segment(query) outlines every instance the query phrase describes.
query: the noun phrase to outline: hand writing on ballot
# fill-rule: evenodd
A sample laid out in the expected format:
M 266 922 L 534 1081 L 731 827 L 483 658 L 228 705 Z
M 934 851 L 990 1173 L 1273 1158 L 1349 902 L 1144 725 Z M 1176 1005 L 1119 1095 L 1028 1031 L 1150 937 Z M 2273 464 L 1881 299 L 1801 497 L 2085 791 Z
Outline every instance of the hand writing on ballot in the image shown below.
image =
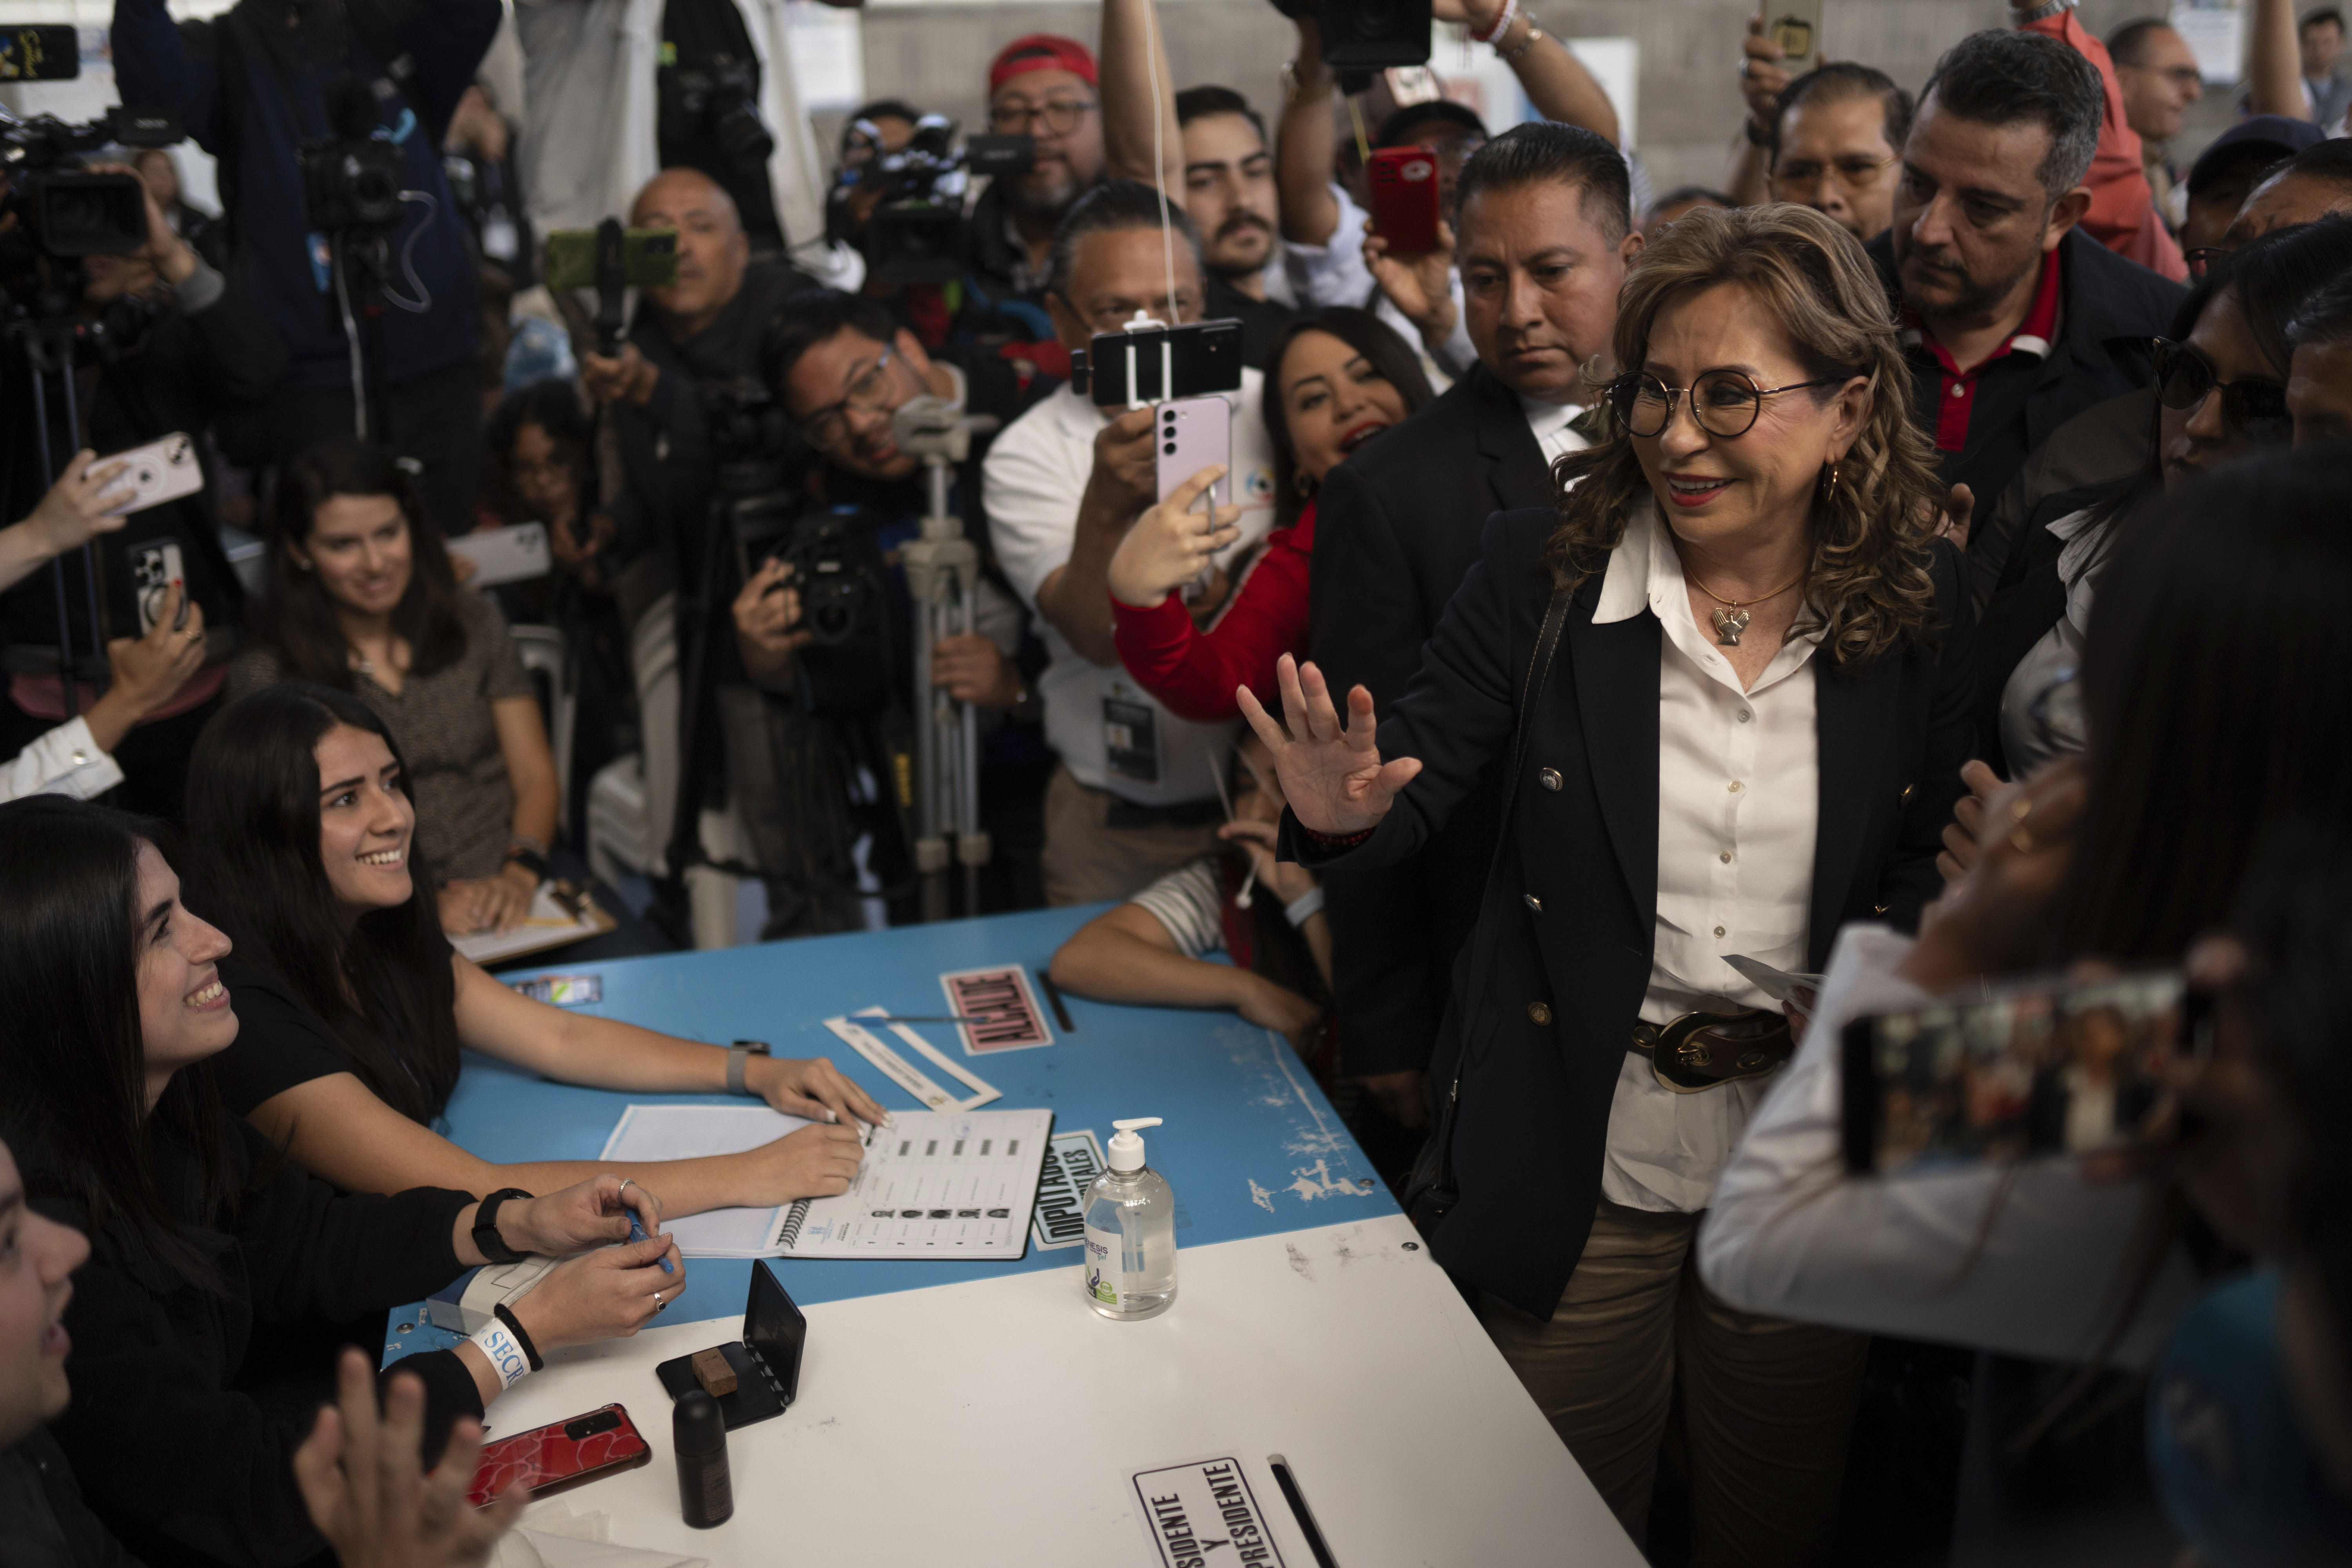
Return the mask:
M 1368 830 L 1383 819 L 1398 794 L 1422 770 L 1419 759 L 1402 758 L 1382 764 L 1377 749 L 1373 700 L 1360 683 L 1347 693 L 1348 715 L 1344 726 L 1320 670 L 1311 662 L 1301 667 L 1293 656 L 1285 653 L 1277 663 L 1277 680 L 1285 714 L 1279 722 L 1244 687 L 1236 689 L 1240 710 L 1272 753 L 1285 796 L 1300 822 L 1314 832 L 1343 837 Z

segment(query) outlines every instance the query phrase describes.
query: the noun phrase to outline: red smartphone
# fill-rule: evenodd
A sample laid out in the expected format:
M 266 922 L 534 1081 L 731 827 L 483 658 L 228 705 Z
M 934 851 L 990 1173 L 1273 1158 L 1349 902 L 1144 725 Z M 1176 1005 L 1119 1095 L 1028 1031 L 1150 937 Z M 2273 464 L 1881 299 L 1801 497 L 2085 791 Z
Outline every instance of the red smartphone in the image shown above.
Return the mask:
M 1372 153 L 1367 166 L 1373 231 L 1387 241 L 1391 254 L 1403 256 L 1423 254 L 1437 249 L 1440 184 L 1436 155 L 1423 147 L 1382 148 Z
M 538 1428 L 485 1446 L 468 1495 L 468 1504 L 479 1508 L 520 1481 L 533 1499 L 562 1491 L 611 1473 L 637 1468 L 650 1462 L 651 1451 L 623 1405 L 614 1404 L 573 1418 Z

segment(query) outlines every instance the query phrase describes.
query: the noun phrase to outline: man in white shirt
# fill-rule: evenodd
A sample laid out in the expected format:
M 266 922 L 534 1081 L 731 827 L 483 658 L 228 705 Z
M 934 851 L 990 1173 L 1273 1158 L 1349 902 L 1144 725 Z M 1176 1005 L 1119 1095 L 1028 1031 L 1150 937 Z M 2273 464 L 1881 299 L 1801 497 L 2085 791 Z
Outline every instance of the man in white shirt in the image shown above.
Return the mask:
M 996 557 L 1016 591 L 1041 619 L 1051 662 L 1038 682 L 1048 741 L 1061 758 L 1046 797 L 1044 877 L 1048 903 L 1061 905 L 1125 898 L 1217 846 L 1217 782 L 1226 766 L 1234 725 L 1181 721 L 1124 674 L 1114 647 L 1106 568 L 1128 528 L 1157 498 L 1152 412 L 1148 408 L 1113 414 L 1065 385 L 998 436 L 983 468 L 983 491 Z M 1163 235 L 1159 195 L 1139 182 L 1114 181 L 1080 198 L 1055 237 L 1048 301 L 1063 345 L 1083 351 L 1096 332 L 1117 331 L 1139 311 L 1175 325 L 1201 318 L 1202 289 L 1195 232 L 1180 209 L 1169 209 L 1173 232 Z M 1201 602 L 1214 606 L 1273 521 L 1273 461 L 1259 407 L 1263 377 L 1246 369 L 1232 410 L 1230 480 L 1233 501 L 1241 507 L 1240 538 L 1215 557 L 1220 572 Z

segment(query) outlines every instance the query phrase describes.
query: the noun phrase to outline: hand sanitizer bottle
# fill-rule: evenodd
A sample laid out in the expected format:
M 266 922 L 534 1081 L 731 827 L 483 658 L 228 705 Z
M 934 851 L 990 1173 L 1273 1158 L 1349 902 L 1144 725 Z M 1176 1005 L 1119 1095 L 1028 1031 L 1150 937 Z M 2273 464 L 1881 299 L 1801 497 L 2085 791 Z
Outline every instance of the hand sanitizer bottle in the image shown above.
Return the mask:
M 1144 1164 L 1144 1142 L 1135 1129 L 1161 1125 L 1161 1118 L 1114 1121 L 1117 1132 L 1108 1146 L 1108 1169 L 1089 1185 L 1085 1205 L 1084 1288 L 1089 1303 L 1099 1315 L 1117 1321 L 1139 1321 L 1160 1315 L 1171 1304 L 1177 1289 L 1173 1193 L 1167 1181 Z

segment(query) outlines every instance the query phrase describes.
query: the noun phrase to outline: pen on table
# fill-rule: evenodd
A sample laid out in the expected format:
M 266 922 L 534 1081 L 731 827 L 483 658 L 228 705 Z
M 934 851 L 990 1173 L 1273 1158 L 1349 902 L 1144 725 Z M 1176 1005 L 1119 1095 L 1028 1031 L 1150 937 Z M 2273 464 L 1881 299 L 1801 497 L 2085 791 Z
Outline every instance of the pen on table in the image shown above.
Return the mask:
M 1285 1457 L 1279 1454 L 1268 1455 L 1268 1463 L 1319 1568 L 1338 1568 L 1328 1549 Z
M 1040 969 L 1037 973 L 1041 987 L 1058 1024 L 1066 1033 L 1074 1032 L 1076 1026 L 1067 1010 L 1062 995 L 1047 972 Z
M 647 1235 L 636 1212 L 633 1208 L 627 1210 L 630 1230 L 630 1239 L 634 1242 L 647 1239 Z M 666 1273 L 675 1273 L 675 1268 L 666 1254 L 660 1258 L 660 1265 Z

